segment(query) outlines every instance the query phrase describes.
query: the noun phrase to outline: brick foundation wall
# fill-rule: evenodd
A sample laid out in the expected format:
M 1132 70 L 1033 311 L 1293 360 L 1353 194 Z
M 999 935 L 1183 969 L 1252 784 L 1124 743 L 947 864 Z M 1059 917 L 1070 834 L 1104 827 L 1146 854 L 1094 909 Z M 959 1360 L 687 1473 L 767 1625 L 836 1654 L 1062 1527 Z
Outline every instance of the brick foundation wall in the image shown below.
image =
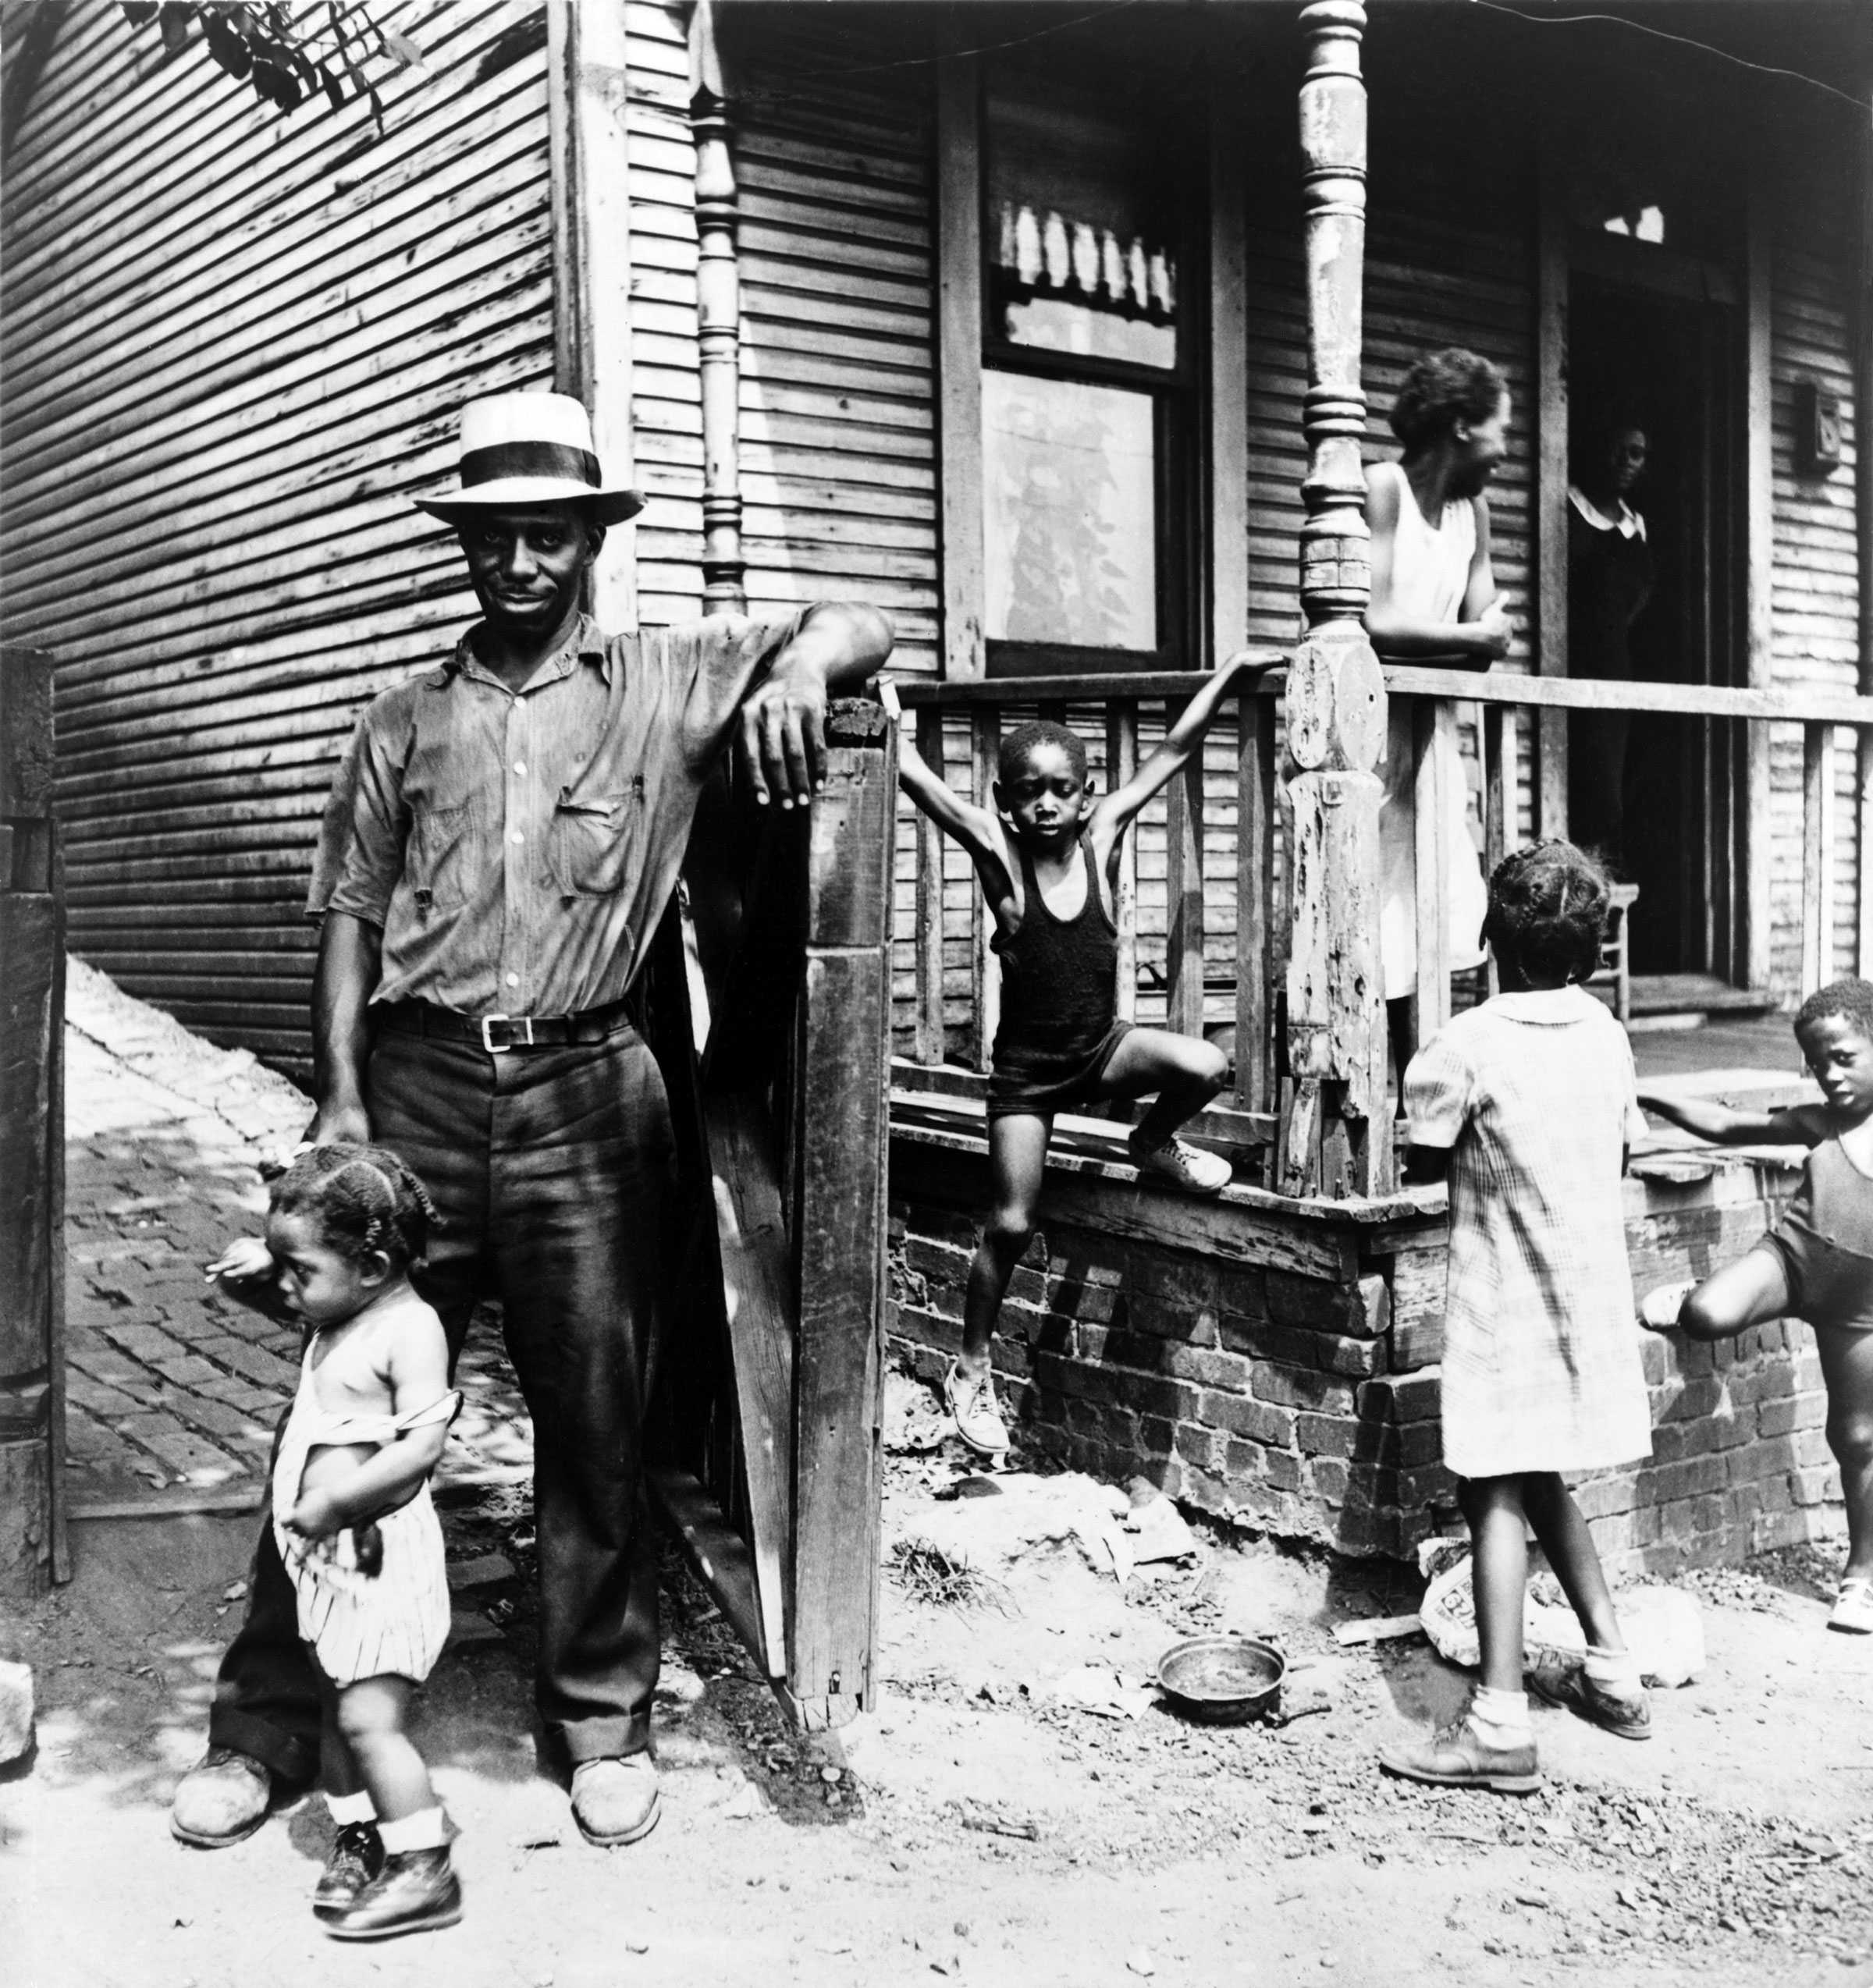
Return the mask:
M 1234 1190 L 1223 1202 L 1198 1203 L 1073 1164 L 1050 1170 L 1036 1238 L 1012 1280 L 994 1353 L 1004 1404 L 1030 1444 L 1063 1464 L 1115 1482 L 1141 1475 L 1194 1511 L 1352 1554 L 1406 1556 L 1420 1538 L 1455 1525 L 1455 1482 L 1441 1465 L 1438 1410 L 1444 1262 L 1443 1220 L 1402 1201 L 1346 1219 L 1304 1220 L 1268 1198 Z M 1839 1533 L 1839 1482 L 1825 1442 L 1825 1402 L 1811 1333 L 1793 1321 L 1761 1328 L 1714 1348 L 1647 1336 L 1643 1346 L 1655 1428 L 1653 1457 L 1641 1465 L 1581 1478 L 1577 1493 L 1610 1571 L 1620 1574 L 1738 1560 L 1761 1548 Z M 937 1382 L 959 1342 L 962 1294 L 988 1185 L 979 1141 L 899 1130 L 894 1136 L 890 1244 L 894 1352 L 916 1373 Z M 1758 1237 L 1794 1176 L 1728 1157 L 1668 1170 L 1696 1177 L 1628 1182 L 1628 1234 L 1637 1288 L 1708 1273 Z

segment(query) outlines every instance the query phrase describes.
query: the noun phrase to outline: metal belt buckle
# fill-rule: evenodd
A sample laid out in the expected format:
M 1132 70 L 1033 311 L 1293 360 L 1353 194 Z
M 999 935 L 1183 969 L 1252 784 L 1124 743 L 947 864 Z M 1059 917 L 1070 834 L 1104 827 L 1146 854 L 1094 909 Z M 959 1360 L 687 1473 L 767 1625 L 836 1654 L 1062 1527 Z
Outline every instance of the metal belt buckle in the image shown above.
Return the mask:
M 531 1016 L 514 1017 L 503 1012 L 482 1017 L 480 1024 L 482 1038 L 485 1049 L 491 1056 L 506 1053 L 516 1046 L 535 1046 L 533 1019 Z M 524 1028 L 525 1036 L 496 1043 L 492 1038 L 491 1031 L 496 1023 L 513 1023 Z

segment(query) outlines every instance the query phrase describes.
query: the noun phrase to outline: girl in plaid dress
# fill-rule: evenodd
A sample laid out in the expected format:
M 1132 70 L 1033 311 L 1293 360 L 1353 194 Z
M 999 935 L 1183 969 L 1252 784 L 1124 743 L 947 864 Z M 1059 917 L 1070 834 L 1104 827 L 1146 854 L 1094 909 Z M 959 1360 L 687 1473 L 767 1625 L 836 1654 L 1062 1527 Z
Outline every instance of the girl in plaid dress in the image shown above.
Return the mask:
M 1527 1793 L 1539 1785 L 1523 1668 L 1527 1528 L 1531 1526 L 1587 1632 L 1584 1666 L 1536 1672 L 1535 1690 L 1626 1738 L 1649 1738 L 1650 1711 L 1635 1660 L 1626 1649 L 1591 1536 L 1561 1474 L 1625 1463 L 1651 1453 L 1650 1420 L 1626 1251 L 1620 1186 L 1629 1141 L 1642 1130 L 1630 1049 L 1617 1022 L 1582 986 L 1598 965 L 1609 895 L 1601 871 L 1572 844 L 1551 841 L 1512 854 L 1491 876 L 1484 936 L 1496 960 L 1504 992 L 1456 1018 L 1413 1059 L 1405 1078 L 1409 1180 L 1448 1180 L 1450 1227 L 1441 1405 L 1444 1450 L 1471 1534 L 1482 1681 L 1464 1718 L 1424 1740 L 1381 1751 L 1387 1770 L 1420 1781 Z
M 442 1816 L 423 1761 L 406 1733 L 411 1699 L 439 1654 L 450 1624 L 443 1540 L 427 1488 L 460 1398 L 449 1388 L 449 1351 L 439 1315 L 411 1287 L 408 1272 L 423 1258 L 433 1206 L 422 1186 L 396 1154 L 378 1145 L 333 1143 L 305 1152 L 272 1187 L 265 1237 L 233 1243 L 207 1273 L 231 1297 L 302 1327 L 305 1337 L 300 1383 L 275 1455 L 272 1504 L 276 1539 L 296 1592 L 299 1628 L 319 1672 L 324 1706 L 320 1766 L 337 1838 L 314 1896 L 314 1912 L 339 1939 L 370 1940 L 456 1923 L 461 1908 Z

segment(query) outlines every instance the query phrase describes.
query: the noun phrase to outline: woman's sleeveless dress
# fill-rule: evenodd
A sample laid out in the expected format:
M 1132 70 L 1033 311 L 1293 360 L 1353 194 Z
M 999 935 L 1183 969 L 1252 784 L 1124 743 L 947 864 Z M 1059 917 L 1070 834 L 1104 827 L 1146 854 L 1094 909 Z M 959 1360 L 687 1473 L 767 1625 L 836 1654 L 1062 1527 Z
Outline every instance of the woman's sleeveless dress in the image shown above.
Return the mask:
M 1415 992 L 1416 967 L 1415 765 L 1411 705 L 1401 698 L 1391 708 L 1380 822 L 1381 871 L 1381 934 L 1386 999 L 1396 999 Z M 1400 610 L 1438 623 L 1459 621 L 1477 541 L 1474 508 L 1468 501 L 1451 501 L 1434 527 L 1423 517 L 1406 475 L 1395 463 L 1374 466 L 1369 476 L 1395 479 L 1400 492 L 1392 566 L 1392 598 Z M 1441 828 L 1448 879 L 1448 953 L 1452 970 L 1473 968 L 1484 959 L 1480 934 L 1488 900 L 1479 856 L 1468 827 L 1468 794 L 1462 759 L 1453 740 L 1445 738 L 1434 747 L 1443 760 L 1442 786 L 1448 799 Z
M 309 1340 L 299 1383 L 272 1471 L 272 1511 L 275 1542 L 297 1594 L 298 1629 L 328 1680 L 341 1686 L 375 1676 L 396 1675 L 420 1681 L 429 1674 L 446 1641 L 451 1620 L 443 1539 L 426 1481 L 406 1503 L 376 1521 L 383 1545 L 381 1569 L 368 1576 L 357 1565 L 354 1532 L 348 1527 L 330 1539 L 311 1542 L 286 1530 L 284 1521 L 298 1500 L 308 1453 L 316 1447 L 388 1443 L 403 1430 L 453 1418 L 461 1397 L 452 1390 L 426 1408 L 402 1416 L 336 1415 L 318 1403 Z

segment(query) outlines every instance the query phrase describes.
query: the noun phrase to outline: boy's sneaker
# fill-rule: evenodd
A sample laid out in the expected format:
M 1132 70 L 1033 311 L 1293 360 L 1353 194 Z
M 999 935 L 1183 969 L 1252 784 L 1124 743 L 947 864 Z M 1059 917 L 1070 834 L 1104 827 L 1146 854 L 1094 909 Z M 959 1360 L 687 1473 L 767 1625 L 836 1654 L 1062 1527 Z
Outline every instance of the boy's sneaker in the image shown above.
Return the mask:
M 1843 1582 L 1826 1624 L 1830 1630 L 1852 1635 L 1873 1634 L 1873 1582 L 1857 1577 Z
M 1582 1666 L 1551 1658 L 1544 1660 L 1526 1674 L 1527 1688 L 1547 1703 L 1566 1709 L 1614 1735 L 1632 1741 L 1646 1741 L 1653 1736 L 1649 1697 L 1642 1691 L 1634 1698 L 1613 1692 L 1590 1677 Z
M 1141 1148 L 1135 1133 L 1128 1142 L 1132 1163 L 1141 1174 L 1162 1179 L 1189 1192 L 1205 1195 L 1217 1194 L 1230 1183 L 1233 1169 L 1224 1158 L 1175 1138 L 1153 1148 Z
M 1638 1312 L 1639 1322 L 1647 1329 L 1660 1333 L 1676 1329 L 1684 1301 L 1696 1287 L 1694 1283 L 1684 1282 L 1662 1287 L 1649 1292 L 1640 1302 Z
M 315 1889 L 313 1901 L 315 1915 L 324 1920 L 331 1919 L 350 1906 L 382 1868 L 386 1855 L 376 1826 L 369 1823 L 353 1823 L 341 1826 Z
M 1509 1746 L 1498 1746 L 1485 1740 L 1466 1716 L 1424 1738 L 1381 1748 L 1377 1755 L 1382 1770 L 1395 1776 L 1432 1785 L 1479 1788 L 1501 1793 L 1521 1795 L 1537 1792 L 1541 1784 L 1533 1739 Z
M 362 1887 L 351 1903 L 323 1919 L 327 1930 L 336 1938 L 350 1940 L 372 1940 L 454 1926 L 461 1918 L 461 1894 L 446 1846 L 388 1855 L 379 1872 Z
M 953 1362 L 944 1383 L 944 1400 L 959 1436 L 971 1450 L 987 1457 L 999 1457 L 1010 1448 L 1009 1435 L 996 1397 L 991 1370 L 986 1367 L 976 1377 L 965 1375 L 958 1362 Z

